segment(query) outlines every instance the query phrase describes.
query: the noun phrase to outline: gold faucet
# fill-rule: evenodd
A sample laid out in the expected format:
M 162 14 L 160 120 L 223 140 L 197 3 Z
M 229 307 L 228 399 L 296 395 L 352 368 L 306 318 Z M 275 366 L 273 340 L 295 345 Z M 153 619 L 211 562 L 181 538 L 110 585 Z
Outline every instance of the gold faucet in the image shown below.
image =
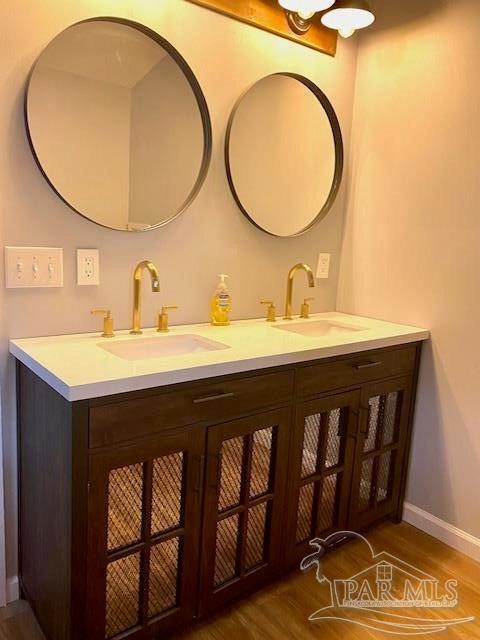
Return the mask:
M 158 318 L 158 325 L 157 332 L 170 332 L 169 325 L 169 317 L 168 310 L 177 310 L 179 306 L 173 305 L 165 305 L 167 306 L 162 306 L 162 310 Z
M 159 292 L 160 290 L 159 277 L 158 270 L 152 262 L 146 260 L 139 263 L 135 269 L 133 277 L 134 285 L 133 325 L 132 329 L 129 333 L 136 335 L 142 334 L 140 309 L 141 303 L 141 285 L 143 272 L 146 268 L 150 273 L 152 286 L 152 292 Z
M 292 320 L 292 306 L 293 286 L 293 282 L 295 274 L 300 270 L 304 270 L 307 274 L 308 282 L 310 288 L 315 288 L 315 280 L 311 268 L 306 264 L 299 263 L 290 269 L 288 276 L 287 283 L 287 290 L 285 312 L 284 320 Z
M 114 337 L 113 326 L 113 320 L 110 309 L 91 309 L 91 315 L 100 315 L 104 316 L 103 321 L 103 332 L 100 337 L 109 338 Z

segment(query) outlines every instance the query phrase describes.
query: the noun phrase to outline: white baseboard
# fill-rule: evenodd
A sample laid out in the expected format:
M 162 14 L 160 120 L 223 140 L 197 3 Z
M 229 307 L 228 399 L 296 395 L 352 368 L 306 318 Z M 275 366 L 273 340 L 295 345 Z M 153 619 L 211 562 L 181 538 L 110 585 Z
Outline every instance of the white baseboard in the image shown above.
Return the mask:
M 19 590 L 19 581 L 17 576 L 7 578 L 6 589 L 6 595 L 7 603 L 9 603 L 19 599 L 20 595 Z
M 409 503 L 405 503 L 404 507 L 403 520 L 443 542 L 449 546 L 463 553 L 473 559 L 480 562 L 480 539 Z

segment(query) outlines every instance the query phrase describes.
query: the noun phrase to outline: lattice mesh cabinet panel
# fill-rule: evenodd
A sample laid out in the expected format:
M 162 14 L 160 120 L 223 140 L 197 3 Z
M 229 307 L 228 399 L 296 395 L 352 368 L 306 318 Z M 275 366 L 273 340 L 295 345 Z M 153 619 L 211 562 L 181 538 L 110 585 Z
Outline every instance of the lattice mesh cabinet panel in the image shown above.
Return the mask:
M 345 419 L 345 412 L 339 408 L 329 412 L 328 417 L 328 428 L 327 443 L 325 459 L 325 464 L 326 468 L 331 468 L 337 466 L 342 463 L 342 447 L 343 423 Z
M 319 507 L 319 525 L 320 531 L 325 531 L 332 528 L 336 525 L 336 516 L 337 506 L 341 489 L 341 474 L 332 474 L 324 478 L 323 482 L 320 506 Z
M 383 420 L 384 405 L 385 401 L 385 396 L 376 396 L 369 399 L 368 429 L 364 444 L 364 451 L 369 452 L 375 450 L 377 446 L 377 441 L 378 431 Z
M 304 433 L 302 453 L 302 464 L 301 477 L 305 478 L 316 473 L 317 468 L 321 423 L 321 413 L 305 417 Z
M 390 451 L 383 453 L 379 458 L 378 467 L 377 493 L 376 498 L 377 502 L 381 502 L 385 500 L 389 497 L 389 493 L 392 470 L 393 470 L 392 457 L 393 453 Z
M 248 510 L 248 518 L 245 557 L 245 568 L 249 570 L 261 564 L 265 559 L 267 550 L 265 537 L 266 533 L 267 509 L 267 503 L 262 503 L 253 507 Z
M 107 567 L 106 598 L 106 637 L 110 638 L 135 626 L 139 621 L 139 599 L 140 577 L 140 554 L 138 553 L 112 562 Z
M 385 446 L 391 444 L 396 440 L 397 436 L 396 432 L 397 428 L 397 421 L 401 399 L 399 392 L 391 392 L 386 396 L 383 438 L 383 445 Z
M 217 525 L 215 566 L 214 585 L 218 586 L 237 576 L 237 560 L 239 537 L 239 514 L 220 520 Z
M 238 505 L 240 502 L 241 489 L 243 472 L 244 444 L 244 437 L 237 437 L 222 442 L 221 456 L 220 489 L 219 488 L 218 507 L 219 511 Z
M 359 510 L 362 511 L 369 508 L 371 502 L 373 473 L 373 458 L 371 458 L 363 461 L 360 481 L 359 500 Z
M 182 525 L 182 506 L 184 457 L 183 452 L 178 452 L 153 460 L 153 466 L 152 507 L 151 532 L 153 536 L 169 530 L 177 528 Z
M 139 463 L 110 471 L 108 487 L 108 550 L 110 551 L 132 545 L 141 540 L 142 512 L 143 488 L 143 464 Z
M 253 498 L 266 493 L 270 490 L 270 478 L 272 450 L 273 435 L 274 431 L 272 427 L 254 432 L 252 443 L 252 457 L 251 464 L 250 487 L 249 496 Z
M 177 587 L 179 575 L 179 538 L 175 537 L 153 546 L 150 553 L 149 595 L 148 608 L 148 616 L 151 618 L 164 612 L 177 605 Z
M 309 539 L 312 529 L 312 516 L 314 493 L 314 482 L 300 487 L 297 515 L 297 524 L 296 541 L 299 543 Z

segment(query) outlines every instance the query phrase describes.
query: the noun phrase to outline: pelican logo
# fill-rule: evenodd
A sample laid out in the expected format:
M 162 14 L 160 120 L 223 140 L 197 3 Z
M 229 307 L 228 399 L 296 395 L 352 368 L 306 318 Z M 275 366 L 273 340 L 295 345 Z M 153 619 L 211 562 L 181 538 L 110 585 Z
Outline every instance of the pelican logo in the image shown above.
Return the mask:
M 443 583 L 436 578 L 386 552 L 376 553 L 366 538 L 354 532 L 342 531 L 324 539 L 316 538 L 309 543 L 316 551 L 302 560 L 300 569 L 307 570 L 316 566 L 316 578 L 319 583 L 330 590 L 330 605 L 318 610 L 309 617 L 310 621 L 340 620 L 373 630 L 394 635 L 424 635 L 444 631 L 449 627 L 472 622 L 475 618 L 453 618 L 450 611 L 458 605 L 457 580 L 448 580 Z M 371 563 L 358 573 L 346 579 L 329 579 L 324 575 L 321 560 L 328 549 L 339 542 L 350 538 L 359 539 L 366 544 L 371 555 Z M 429 610 L 429 616 L 419 617 L 397 613 L 399 609 L 420 609 Z

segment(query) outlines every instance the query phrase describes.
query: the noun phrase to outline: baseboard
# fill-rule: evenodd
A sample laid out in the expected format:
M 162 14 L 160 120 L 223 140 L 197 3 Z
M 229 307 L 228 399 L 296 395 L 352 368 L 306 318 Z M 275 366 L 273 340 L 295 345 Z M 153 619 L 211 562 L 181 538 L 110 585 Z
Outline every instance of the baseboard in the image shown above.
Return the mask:
M 409 503 L 404 504 L 403 520 L 443 542 L 449 546 L 463 553 L 473 559 L 480 562 L 480 539 L 452 525 L 429 513 Z
M 9 603 L 19 599 L 20 595 L 19 588 L 19 580 L 17 575 L 13 577 L 7 578 L 6 589 L 6 595 L 7 603 Z

